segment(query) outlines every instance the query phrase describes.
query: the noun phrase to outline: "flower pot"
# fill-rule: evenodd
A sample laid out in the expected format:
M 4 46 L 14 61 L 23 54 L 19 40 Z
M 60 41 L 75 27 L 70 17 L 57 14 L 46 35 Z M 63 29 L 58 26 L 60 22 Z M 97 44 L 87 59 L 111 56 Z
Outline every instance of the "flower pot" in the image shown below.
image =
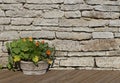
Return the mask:
M 21 68 L 24 74 L 29 75 L 40 75 L 45 74 L 48 68 L 48 63 L 43 61 L 39 61 L 38 64 L 38 66 L 36 66 L 33 62 L 25 61 L 21 61 L 21 65 L 20 63 L 21 67 Z

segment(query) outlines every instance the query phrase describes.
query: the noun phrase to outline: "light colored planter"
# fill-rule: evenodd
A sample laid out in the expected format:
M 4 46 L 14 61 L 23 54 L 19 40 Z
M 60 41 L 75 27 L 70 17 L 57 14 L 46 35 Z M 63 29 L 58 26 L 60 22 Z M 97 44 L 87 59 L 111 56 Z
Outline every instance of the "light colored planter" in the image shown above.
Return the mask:
M 21 68 L 24 74 L 29 75 L 40 75 L 45 74 L 47 69 L 48 69 L 48 63 L 43 61 L 39 61 L 38 64 L 38 66 L 34 66 L 36 65 L 32 62 L 26 61 L 21 61 Z

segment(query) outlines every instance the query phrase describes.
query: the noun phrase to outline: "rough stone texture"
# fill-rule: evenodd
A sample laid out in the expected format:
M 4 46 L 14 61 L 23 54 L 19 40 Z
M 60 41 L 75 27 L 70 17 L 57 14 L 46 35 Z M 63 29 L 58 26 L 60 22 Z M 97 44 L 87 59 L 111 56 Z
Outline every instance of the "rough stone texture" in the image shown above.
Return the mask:
M 0 40 L 9 40 L 18 39 L 19 37 L 18 32 L 14 31 L 3 31 L 5 32 L 1 32 L 0 35 Z
M 10 18 L 0 18 L 0 23 L 1 25 L 5 25 L 10 24 Z
M 0 26 L 0 31 L 3 31 L 4 30 L 4 26 Z
M 104 26 L 108 24 L 108 21 L 106 20 L 91 20 L 87 21 L 89 20 L 79 19 L 62 19 L 59 21 L 59 25 L 62 26 L 80 26 L 85 27 L 86 26 L 95 27 L 100 26 Z
M 95 30 L 93 28 L 83 27 L 75 27 L 71 30 L 74 32 L 93 32 Z
M 65 17 L 68 18 L 80 18 L 81 16 L 81 15 L 80 11 L 68 11 L 70 12 L 65 12 Z
M 110 20 L 109 22 L 109 26 L 114 26 L 115 27 L 120 26 L 120 20 Z
M 4 17 L 5 15 L 4 11 L 2 10 L 0 10 L 0 17 Z
M 5 26 L 5 28 L 4 29 L 8 31 L 10 30 L 21 31 L 31 31 L 29 30 L 34 31 L 35 31 L 39 30 L 40 32 L 41 28 L 42 27 L 36 26 Z
M 82 48 L 83 51 L 104 51 L 107 50 L 105 51 L 109 50 L 113 50 L 118 49 L 118 44 L 117 46 L 118 42 L 117 44 L 116 40 L 112 39 L 95 39 L 97 40 L 92 40 L 84 42 L 80 42 L 83 44 L 84 44 Z
M 10 10 L 6 11 L 6 16 L 13 17 L 41 17 L 42 13 L 42 11 L 40 10 L 35 11 L 37 10 L 29 10 L 23 9 L 25 10 L 21 9 L 23 10 Z
M 64 16 L 64 12 L 59 10 L 55 10 L 51 11 L 52 10 L 48 11 L 45 11 L 47 12 L 43 13 L 43 17 L 46 18 L 59 18 Z
M 66 40 L 56 40 L 55 39 L 54 44 L 56 48 L 56 50 L 69 51 L 80 51 L 81 49 L 80 43 L 78 41 Z
M 111 56 L 120 56 L 120 51 L 119 50 L 117 51 L 108 51 L 107 50 L 106 55 Z
M 72 11 L 75 10 L 73 11 L 78 10 L 92 10 L 93 8 L 93 7 L 88 5 L 82 4 L 76 4 L 72 5 L 61 5 L 61 9 L 64 10 L 70 10 Z
M 29 25 L 33 22 L 33 18 L 12 18 L 11 21 L 12 19 L 11 24 L 14 25 Z
M 55 54 L 55 56 L 59 56 L 63 57 L 68 55 L 68 52 L 57 51 Z
M 94 31 L 97 32 L 118 32 L 119 30 L 119 28 L 112 27 L 108 28 L 109 27 L 106 27 L 102 28 L 95 28 Z
M 34 10 L 38 10 L 43 9 L 44 10 L 55 9 L 59 9 L 59 5 L 57 4 L 51 4 L 53 5 L 47 4 L 41 4 L 43 5 L 35 4 L 26 4 L 25 3 L 24 8 Z
M 0 8 L 3 10 L 13 10 L 22 9 L 22 4 L 0 4 Z
M 119 12 L 120 11 L 119 6 L 110 6 L 104 5 L 100 5 L 98 6 L 94 6 L 95 10 L 99 11 L 112 12 Z
M 58 39 L 68 39 L 77 40 L 90 39 L 92 37 L 91 34 L 87 33 L 82 33 L 68 32 L 57 32 L 56 35 Z
M 94 64 L 94 59 L 91 57 L 84 57 L 80 58 L 72 57 L 74 58 L 69 58 L 66 60 L 61 60 L 60 65 L 61 66 L 92 66 L 93 68 Z
M 8 4 L 15 3 L 22 3 L 26 1 L 27 0 L 0 0 L 1 3 L 8 3 L 6 4 L 10 3 Z
M 73 4 L 84 3 L 84 1 L 82 0 L 64 0 L 64 4 Z
M 55 57 L 55 62 L 53 65 L 52 69 L 103 69 L 101 70 L 108 69 L 120 69 L 119 64 L 120 52 L 120 0 L 0 0 L 0 60 L 2 64 L 6 64 L 7 56 L 8 58 L 7 52 L 5 48 L 5 43 L 19 38 L 28 37 L 32 37 L 36 40 L 44 40 L 50 44 L 50 46 L 55 46 L 56 50 Z
M 3 67 L 7 67 L 6 66 L 8 62 L 8 61 L 7 57 L 0 57 L 0 63 Z
M 82 14 L 82 16 L 86 17 L 95 18 L 119 18 L 120 14 L 119 13 L 109 12 L 104 12 L 92 11 L 83 11 Z
M 0 42 L 0 53 L 2 53 L 2 42 Z M 3 54 L 0 54 L 0 58 L 2 55 Z
M 70 52 L 69 51 L 68 56 L 72 57 L 75 56 L 73 57 L 77 56 L 75 57 L 80 56 L 105 56 L 106 54 L 106 52 Z
M 58 19 L 46 19 L 38 18 L 34 20 L 33 25 L 48 25 L 57 26 L 58 24 Z
M 37 38 L 41 38 L 54 39 L 55 37 L 55 33 L 50 31 L 23 31 L 21 32 L 20 33 L 20 37 L 23 37 L 21 38 L 26 37 L 30 37 Z
M 63 3 L 64 0 L 26 0 L 27 3 L 38 3 L 42 4 L 47 3 L 47 4 L 52 3 Z
M 115 68 L 120 68 L 120 64 L 119 66 L 120 62 L 120 57 L 97 57 L 96 59 L 96 63 L 98 67 L 102 67 Z
M 120 33 L 115 33 L 115 37 L 118 38 L 120 38 Z
M 114 38 L 113 33 L 111 32 L 93 32 L 92 34 L 93 38 Z

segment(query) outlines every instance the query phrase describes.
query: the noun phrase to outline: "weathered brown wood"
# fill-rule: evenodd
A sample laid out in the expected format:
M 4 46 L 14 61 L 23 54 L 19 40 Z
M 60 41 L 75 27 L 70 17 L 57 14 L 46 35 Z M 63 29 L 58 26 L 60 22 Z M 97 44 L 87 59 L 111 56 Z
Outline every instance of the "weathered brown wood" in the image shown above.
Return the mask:
M 22 72 L 18 71 L 16 72 L 4 70 L 3 72 L 3 70 L 1 71 L 0 72 L 0 83 L 120 83 L 120 71 L 104 71 L 100 70 L 102 71 L 98 70 L 58 70 L 58 71 L 56 70 L 48 71 L 46 74 L 38 76 L 30 76 L 24 75 Z

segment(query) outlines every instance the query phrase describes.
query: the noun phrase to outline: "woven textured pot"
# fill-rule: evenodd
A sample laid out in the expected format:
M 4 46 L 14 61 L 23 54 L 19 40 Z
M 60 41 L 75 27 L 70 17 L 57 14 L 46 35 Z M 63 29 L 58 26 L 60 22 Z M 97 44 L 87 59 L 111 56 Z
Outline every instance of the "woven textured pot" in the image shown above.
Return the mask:
M 48 63 L 43 61 L 39 61 L 38 64 L 38 66 L 34 66 L 36 65 L 32 62 L 26 61 L 21 61 L 21 68 L 24 74 L 29 75 L 40 75 L 45 74 L 48 68 Z

